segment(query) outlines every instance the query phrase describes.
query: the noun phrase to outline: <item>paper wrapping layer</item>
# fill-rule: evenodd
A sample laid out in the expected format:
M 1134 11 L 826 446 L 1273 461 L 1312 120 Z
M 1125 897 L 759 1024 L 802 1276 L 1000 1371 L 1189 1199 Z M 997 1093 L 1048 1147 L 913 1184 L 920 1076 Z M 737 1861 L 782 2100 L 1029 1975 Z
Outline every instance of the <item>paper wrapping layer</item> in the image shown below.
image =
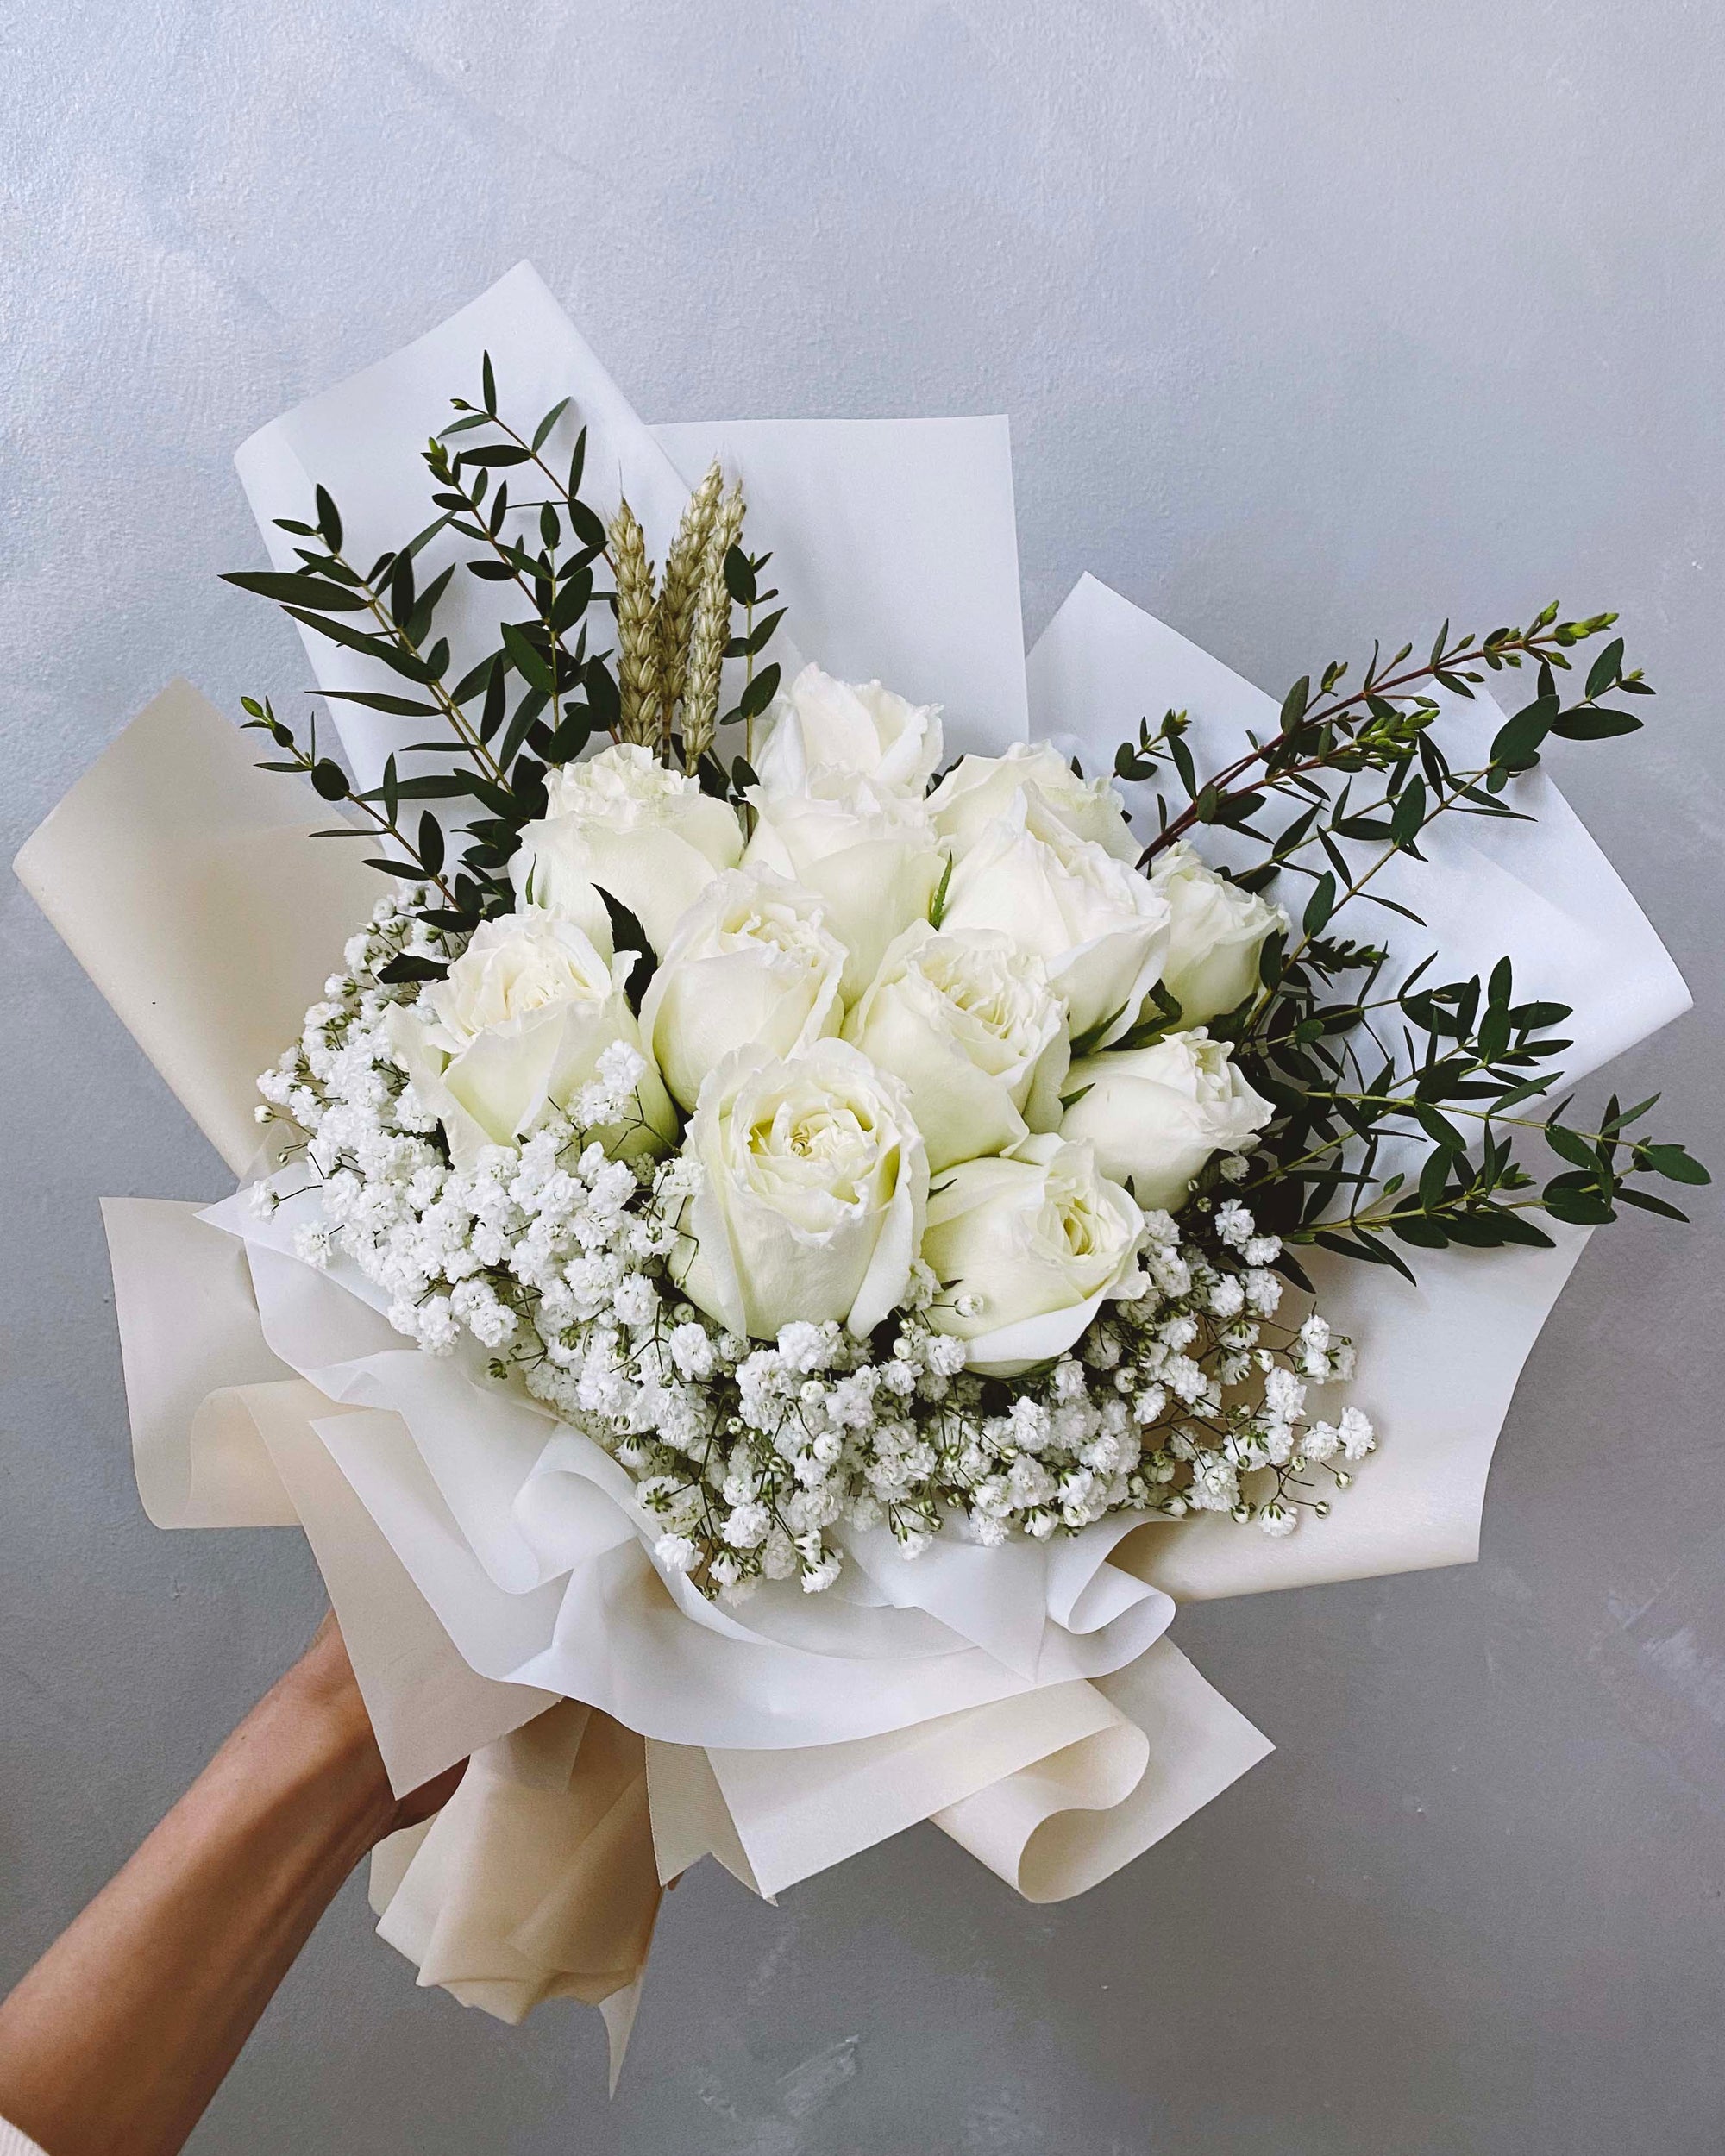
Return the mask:
M 421 1985 L 442 1985 L 462 2002 L 514 2024 L 544 2000 L 566 1997 L 605 2008 L 615 2082 L 649 1946 L 661 1892 L 653 1848 L 643 1739 L 588 1707 L 566 1702 L 475 1753 L 453 1797 L 430 1822 L 392 1838 L 373 1856 L 371 1893 L 381 1936 L 417 1965 Z
M 996 755 L 1010 741 L 1027 739 L 1027 706 L 1009 432 L 1004 417 L 963 419 L 689 423 L 652 429 L 691 487 L 716 457 L 747 484 L 750 547 L 773 554 L 769 576 L 788 612 L 781 636 L 786 644 L 842 680 L 880 680 L 913 701 L 941 705 L 947 759 L 971 751 Z
M 183 680 L 161 692 L 86 773 L 18 852 L 16 871 L 121 1020 L 231 1169 L 239 1175 L 259 1151 L 255 1079 L 294 1037 L 349 937 L 384 887 L 357 842 L 308 840 L 335 817 L 301 782 L 254 768 L 251 740 Z
M 1082 1893 L 1138 1857 L 1273 1749 L 1164 1639 L 1122 1670 L 857 1743 L 780 1754 L 723 1752 L 649 1743 L 648 1772 L 661 1874 L 666 1879 L 710 1852 L 755 1891 L 770 1896 L 927 1817 L 1030 1901 L 1050 1903 Z

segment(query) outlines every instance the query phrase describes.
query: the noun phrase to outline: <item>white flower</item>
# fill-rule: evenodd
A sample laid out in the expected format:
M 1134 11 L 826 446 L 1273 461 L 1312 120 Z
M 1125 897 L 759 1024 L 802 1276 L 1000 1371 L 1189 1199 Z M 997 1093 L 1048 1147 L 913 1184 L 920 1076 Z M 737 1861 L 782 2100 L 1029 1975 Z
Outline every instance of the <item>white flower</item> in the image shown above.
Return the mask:
M 681 914 L 714 874 L 737 863 L 743 846 L 739 818 L 726 803 L 703 793 L 697 780 L 667 768 L 643 746 L 623 743 L 605 749 L 588 761 L 562 767 L 547 774 L 548 817 L 525 826 L 509 867 L 520 897 L 555 912 L 580 914 L 585 885 L 599 885 L 637 916 L 656 952 L 662 953 Z
M 967 1340 L 969 1364 L 985 1374 L 1011 1376 L 1070 1349 L 1132 1269 L 1142 1228 L 1140 1211 L 1123 1188 L 1099 1175 L 1091 1147 L 1044 1134 L 1025 1140 L 1014 1156 L 969 1161 L 950 1169 L 932 1197 L 922 1253 L 950 1293 L 927 1313 L 932 1326 Z
M 1098 844 L 1119 861 L 1134 863 L 1141 849 L 1129 828 L 1120 796 L 1107 779 L 1082 780 L 1051 745 L 1014 743 L 1000 758 L 967 755 L 942 780 L 928 800 L 938 830 L 957 857 L 969 851 L 985 834 L 990 824 L 1007 811 L 1022 787 L 1034 785 L 1045 809 L 1080 838 Z
M 1063 1135 L 1093 1143 L 1103 1173 L 1129 1186 L 1146 1208 L 1174 1208 L 1184 1200 L 1192 1179 L 1216 1150 L 1235 1149 L 1245 1136 L 1263 1127 L 1275 1112 L 1233 1066 L 1228 1044 L 1210 1039 L 1202 1030 L 1175 1033 L 1145 1049 L 1103 1052 L 1075 1063 L 1063 1088 L 1073 1102 L 1060 1126 Z
M 923 1227 L 928 1179 L 925 1153 L 903 1086 L 844 1043 L 828 1039 L 783 1060 L 739 1050 L 713 1070 L 703 1087 L 687 1144 L 704 1171 L 703 1185 L 685 1217 L 696 1249 L 681 1286 L 687 1298 L 736 1333 L 770 1339 L 792 1321 L 840 1320 L 863 1336 L 900 1302 Z
M 683 915 L 642 1001 L 641 1031 L 674 1098 L 692 1112 L 706 1074 L 729 1053 L 752 1042 L 775 1056 L 793 1053 L 838 1028 L 844 949 L 823 924 L 823 905 L 812 893 L 767 868 L 756 866 L 725 872 L 709 883 Z
M 1236 1007 L 1257 985 L 1259 950 L 1271 931 L 1288 929 L 1288 918 L 1281 908 L 1219 875 L 1184 842 L 1175 844 L 1157 862 L 1151 881 L 1169 903 L 1173 924 L 1162 976 L 1163 984 L 1181 1005 L 1182 1022 L 1190 1027 Z
M 750 789 L 759 820 L 744 856 L 745 866 L 770 868 L 811 890 L 823 904 L 826 926 L 847 951 L 841 990 L 846 1001 L 855 1000 L 874 977 L 887 946 L 913 920 L 925 917 L 946 864 L 931 820 L 921 801 L 894 793 L 852 774 L 817 770 L 801 793 L 775 797 Z
M 1059 1092 L 1069 1058 L 1063 1002 L 1049 989 L 1045 964 L 997 931 L 938 932 L 925 921 L 913 923 L 888 949 L 876 977 L 846 1018 L 844 1034 L 877 1064 L 905 1081 L 934 1174 L 957 1160 L 1010 1150 L 1032 1129 L 1049 1130 L 1059 1120 Z
M 763 794 L 770 798 L 803 791 L 815 770 L 851 774 L 869 780 L 881 790 L 896 789 L 919 798 L 941 761 L 943 743 L 938 706 L 917 706 L 875 681 L 859 685 L 840 683 L 811 662 L 775 699 L 767 713 L 768 734 L 755 762 Z
M 697 1557 L 696 1545 L 688 1536 L 680 1533 L 667 1533 L 659 1537 L 655 1543 L 655 1553 L 660 1564 L 668 1570 L 685 1574 L 691 1569 Z
M 1002 931 L 1046 962 L 1051 984 L 1066 1000 L 1074 1038 L 1106 1024 L 1111 1034 L 1127 1030 L 1161 968 L 1171 920 L 1167 904 L 1147 881 L 1096 843 L 1079 837 L 1050 808 L 1036 787 L 1022 787 L 954 866 L 941 925 L 947 930 L 990 928 Z
M 433 1016 L 430 1025 L 404 1005 L 391 1007 L 389 1042 L 417 1094 L 442 1120 L 456 1167 L 470 1168 L 487 1144 L 511 1144 L 549 1109 L 560 1107 L 595 1075 L 606 1050 L 617 1041 L 639 1050 L 635 1022 L 605 952 L 576 925 L 535 907 L 481 924 L 444 980 L 430 986 L 423 1000 Z M 636 1093 L 646 1129 L 617 1131 L 618 1144 L 631 1150 L 663 1142 L 675 1121 L 656 1072 L 646 1066 Z

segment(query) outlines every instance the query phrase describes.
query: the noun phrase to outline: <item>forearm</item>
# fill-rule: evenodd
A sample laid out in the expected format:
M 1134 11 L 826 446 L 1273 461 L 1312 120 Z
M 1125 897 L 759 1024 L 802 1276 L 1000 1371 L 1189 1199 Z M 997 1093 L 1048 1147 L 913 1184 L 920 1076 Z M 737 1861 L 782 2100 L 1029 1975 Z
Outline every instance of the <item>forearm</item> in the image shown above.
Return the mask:
M 330 1633 L 260 1702 L 172 1811 L 0 2008 L 0 2111 L 59 2156 L 168 2156 L 180 2148 L 296 1955 L 348 1872 L 392 1824 L 396 1806 L 336 1636 Z

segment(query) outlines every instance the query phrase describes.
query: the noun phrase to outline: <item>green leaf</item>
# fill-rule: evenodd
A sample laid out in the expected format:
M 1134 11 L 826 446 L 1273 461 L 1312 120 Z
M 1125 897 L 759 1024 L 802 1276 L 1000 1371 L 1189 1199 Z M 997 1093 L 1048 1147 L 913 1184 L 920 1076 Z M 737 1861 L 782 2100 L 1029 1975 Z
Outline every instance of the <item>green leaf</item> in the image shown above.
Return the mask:
M 777 662 L 769 662 L 745 685 L 739 697 L 737 708 L 739 715 L 744 720 L 757 718 L 765 713 L 777 691 L 781 677 L 781 667 Z
M 1622 1186 L 1616 1193 L 1618 1201 L 1685 1223 L 1689 1222 L 1690 1217 L 1675 1206 L 1653 1194 Z
M 587 429 L 584 424 L 580 430 L 572 454 L 567 489 L 572 516 L 579 494 L 583 474 L 587 439 Z M 603 544 L 603 527 L 599 526 L 601 536 L 599 543 Z
M 531 461 L 530 454 L 525 448 L 506 443 L 485 445 L 461 450 L 456 460 L 460 466 L 487 468 L 516 467 Z
M 385 985 L 404 985 L 417 981 L 441 980 L 446 977 L 448 969 L 447 962 L 432 961 L 420 956 L 402 953 L 393 958 L 378 970 L 376 979 Z
M 480 727 L 480 736 L 482 743 L 488 743 L 502 724 L 505 713 L 507 688 L 505 667 L 495 663 L 486 686 Z
M 1306 906 L 1302 920 L 1303 933 L 1308 939 L 1319 934 L 1330 918 L 1334 910 L 1337 886 L 1334 874 L 1327 870 L 1318 880 Z
M 1704 1166 L 1692 1158 L 1681 1144 L 1667 1143 L 1645 1145 L 1636 1148 L 1638 1163 L 1665 1178 L 1694 1186 L 1710 1184 L 1710 1175 Z
M 746 607 L 750 606 L 756 602 L 757 586 L 755 572 L 749 558 L 738 546 L 733 545 L 728 548 L 723 565 L 723 573 L 727 590 L 736 605 Z
M 541 421 L 532 438 L 531 447 L 535 455 L 543 448 L 551 432 L 572 400 L 566 396 L 549 411 Z
M 1598 1162 L 1593 1147 L 1579 1136 L 1561 1125 L 1549 1122 L 1542 1127 L 1546 1143 L 1553 1152 L 1576 1168 L 1591 1172 L 1597 1170 Z
M 394 715 L 436 717 L 439 708 L 434 705 L 386 693 L 365 692 L 333 692 L 319 690 L 307 693 L 327 699 L 352 702 L 364 707 Z
M 779 608 L 765 617 L 741 638 L 732 637 L 724 647 L 726 657 L 744 658 L 758 655 L 770 640 L 785 614 L 786 609 Z
M 385 799 L 388 803 L 397 801 L 456 799 L 472 793 L 473 774 L 467 772 L 423 775 L 396 780 L 387 795 L 382 786 L 356 798 L 369 800 Z
M 1396 845 L 1406 848 L 1417 837 L 1425 821 L 1427 810 L 1427 793 L 1423 780 L 1415 775 L 1409 780 L 1396 799 L 1390 822 L 1390 835 Z
M 620 700 L 616 682 L 603 657 L 596 656 L 586 663 L 582 678 L 595 730 L 614 734 L 620 722 Z
M 1554 694 L 1540 696 L 1509 719 L 1496 736 L 1491 747 L 1491 761 L 1512 769 L 1527 768 L 1538 760 L 1538 750 L 1559 716 L 1560 705 Z
M 1563 738 L 1583 741 L 1612 738 L 1641 730 L 1643 722 L 1630 713 L 1599 708 L 1576 711 L 1554 721 L 1552 731 Z
M 482 354 L 482 398 L 486 413 L 494 419 L 497 415 L 497 397 L 493 367 L 489 352 L 486 350 Z
M 1304 719 L 1310 698 L 1310 677 L 1302 676 L 1289 690 L 1281 706 L 1280 726 L 1283 732 L 1291 732 L 1301 725 Z
M 931 927 L 938 931 L 944 917 L 949 887 L 954 867 L 953 857 L 948 855 L 938 884 L 929 906 L 927 918 Z
M 1452 1154 L 1465 1154 L 1467 1142 L 1462 1132 L 1427 1100 L 1415 1100 L 1413 1111 L 1424 1132 L 1437 1146 Z
M 331 555 L 340 554 L 342 543 L 342 527 L 336 505 L 325 489 L 320 485 L 315 487 L 314 496 L 316 520 L 320 536 Z
M 435 877 L 442 868 L 445 855 L 445 843 L 443 832 L 436 818 L 429 810 L 422 814 L 419 827 L 417 849 L 421 862 L 428 875 Z
M 221 579 L 241 589 L 285 605 L 296 605 L 316 611 L 347 612 L 363 610 L 368 602 L 349 586 L 334 583 L 310 573 L 236 572 L 223 573 Z
M 643 997 L 657 966 L 652 946 L 637 915 L 601 884 L 595 884 L 611 921 L 614 948 L 620 951 L 632 951 L 637 955 L 624 990 L 632 1010 L 638 1015 Z
M 1607 1224 L 1615 1217 L 1612 1206 L 1596 1192 L 1549 1185 L 1541 1195 L 1546 1209 L 1554 1217 L 1570 1225 L 1588 1226 Z
M 502 642 L 509 660 L 530 686 L 540 690 L 548 697 L 555 692 L 555 677 L 549 659 L 530 642 L 518 625 L 510 621 L 501 624 Z
M 1606 692 L 1615 681 L 1621 670 L 1625 649 L 1623 638 L 1612 639 L 1596 658 L 1586 679 L 1585 695 L 1591 701 Z
M 287 605 L 285 609 L 291 617 L 344 647 L 361 651 L 386 663 L 394 663 L 391 649 L 378 635 L 361 631 L 346 622 L 327 619 L 294 605 Z
M 492 653 L 481 661 L 460 680 L 449 693 L 450 700 L 459 705 L 463 705 L 474 697 L 488 687 L 497 661 L 497 655 Z

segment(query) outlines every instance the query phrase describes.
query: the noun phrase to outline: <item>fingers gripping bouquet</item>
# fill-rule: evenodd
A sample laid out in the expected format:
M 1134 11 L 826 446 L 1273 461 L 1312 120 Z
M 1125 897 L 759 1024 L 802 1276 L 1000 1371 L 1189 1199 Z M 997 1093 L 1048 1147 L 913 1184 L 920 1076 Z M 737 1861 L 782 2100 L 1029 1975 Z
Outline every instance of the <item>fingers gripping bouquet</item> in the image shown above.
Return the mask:
M 1682 1006 L 1670 962 L 1538 768 L 1545 744 L 1628 733 L 1646 687 L 1605 616 L 1459 636 L 1298 682 L 1279 707 L 1088 581 L 1019 672 L 1015 562 L 998 546 L 1003 445 L 975 429 L 643 429 L 528 272 L 417 347 L 264 433 L 241 456 L 276 565 L 229 580 L 282 604 L 304 630 L 348 762 L 260 699 L 246 722 L 338 815 L 296 854 L 308 921 L 371 908 L 261 1087 L 267 1157 L 249 1163 L 185 998 L 185 946 L 115 964 L 81 898 L 123 787 L 100 766 L 21 857 L 21 870 L 238 1169 L 243 1193 L 198 1218 L 110 1213 L 141 1482 L 164 1524 L 298 1520 L 323 1563 L 392 1767 L 404 1784 L 476 1749 L 455 1804 L 380 1862 L 381 1927 L 435 1981 L 511 2017 L 555 1991 L 603 2002 L 625 2032 L 660 1882 L 709 1852 L 767 1894 L 925 1817 L 1036 1899 L 1095 1884 L 1229 1782 L 1267 1748 L 1163 1639 L 1177 1595 L 1242 1591 L 1470 1556 L 1490 1449 L 1516 1370 L 1589 1226 L 1706 1172 L 1614 1099 L 1590 1122 L 1550 1096 Z M 262 905 L 223 927 L 197 901 L 229 1003 L 242 944 L 262 1027 L 329 954 Z M 267 881 L 267 812 L 218 729 L 198 736 L 203 785 Z M 225 1319 L 159 1389 L 161 1279 L 180 1269 Z M 442 408 L 419 468 L 435 520 L 406 536 L 403 424 Z M 154 906 L 187 841 L 170 818 L 137 902 Z M 1558 998 L 1607 974 L 1629 983 L 1596 1018 Z M 1506 720 L 1484 692 L 1520 674 L 1534 693 Z M 514 376 L 558 394 L 518 413 Z M 390 881 L 362 902 L 357 860 Z

